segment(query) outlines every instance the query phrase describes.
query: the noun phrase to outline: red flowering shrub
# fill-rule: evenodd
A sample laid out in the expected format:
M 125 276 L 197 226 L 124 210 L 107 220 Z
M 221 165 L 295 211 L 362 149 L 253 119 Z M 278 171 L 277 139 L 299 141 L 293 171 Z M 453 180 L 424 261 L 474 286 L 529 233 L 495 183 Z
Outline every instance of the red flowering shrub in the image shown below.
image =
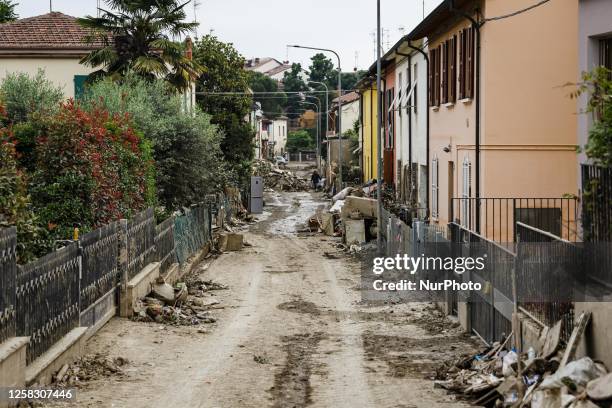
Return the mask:
M 38 138 L 36 145 L 37 163 L 30 190 L 38 215 L 57 238 L 67 238 L 75 226 L 87 231 L 121 218 L 127 218 L 148 206 L 147 198 L 153 195 L 147 181 L 152 172 L 153 166 L 149 144 L 133 129 L 129 116 L 111 115 L 101 107 L 85 111 L 70 101 L 61 106 L 58 113 L 49 118 L 44 134 Z

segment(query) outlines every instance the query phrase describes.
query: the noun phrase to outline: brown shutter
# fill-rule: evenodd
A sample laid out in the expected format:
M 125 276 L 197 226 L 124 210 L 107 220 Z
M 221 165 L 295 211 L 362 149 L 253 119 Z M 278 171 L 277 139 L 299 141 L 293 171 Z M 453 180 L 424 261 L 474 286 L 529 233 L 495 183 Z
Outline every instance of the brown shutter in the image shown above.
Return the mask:
M 433 73 L 435 57 L 435 50 L 430 50 L 429 54 L 428 85 L 428 102 L 429 106 L 433 106 L 434 104 L 433 91 L 433 79 L 434 75 Z
M 466 70 L 466 97 L 473 98 L 474 72 L 474 31 L 472 27 L 467 29 L 467 40 L 466 49 L 467 53 Z
M 435 102 L 435 106 L 440 106 L 440 92 L 441 88 L 440 83 L 441 83 L 440 79 L 441 63 L 440 65 L 441 50 L 442 46 L 440 45 L 436 48 L 435 75 L 434 82 Z
M 441 103 L 443 104 L 447 103 L 448 99 L 448 86 L 447 82 L 448 76 L 448 40 L 447 40 L 441 44 Z
M 455 34 L 450 40 L 451 45 L 449 51 L 449 94 L 448 101 L 454 103 L 456 100 L 456 70 L 457 48 L 456 46 L 457 42 L 457 37 Z
M 459 70 L 458 81 L 459 83 L 458 98 L 462 100 L 465 96 L 465 34 L 463 29 L 459 33 Z

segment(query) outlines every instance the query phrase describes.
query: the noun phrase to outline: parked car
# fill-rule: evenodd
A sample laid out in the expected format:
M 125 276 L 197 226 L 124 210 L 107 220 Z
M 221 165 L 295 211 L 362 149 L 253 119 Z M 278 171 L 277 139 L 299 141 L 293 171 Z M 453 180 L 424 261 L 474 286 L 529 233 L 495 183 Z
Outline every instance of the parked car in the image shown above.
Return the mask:
M 288 163 L 287 159 L 282 156 L 277 156 L 275 159 L 277 165 L 280 166 L 284 166 Z

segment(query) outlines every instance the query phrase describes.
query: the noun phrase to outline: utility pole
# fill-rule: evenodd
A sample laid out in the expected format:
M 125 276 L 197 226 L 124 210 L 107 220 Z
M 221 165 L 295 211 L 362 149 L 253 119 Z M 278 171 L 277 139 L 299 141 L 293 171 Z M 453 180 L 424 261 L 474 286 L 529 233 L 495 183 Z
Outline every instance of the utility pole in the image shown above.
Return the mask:
M 380 0 L 377 0 L 377 48 L 376 65 L 377 69 L 376 80 L 377 86 L 376 90 L 377 94 L 377 135 L 378 139 L 377 160 L 377 202 L 378 206 L 377 235 L 377 246 L 379 254 L 382 254 L 382 224 L 382 216 L 383 218 L 382 206 L 383 202 L 382 197 L 382 174 L 383 168 L 381 152 L 382 152 L 383 141 L 381 127 L 382 129 L 382 112 L 381 89 L 381 26 L 381 11 Z
M 52 0 L 49 0 L 49 8 L 50 12 L 53 12 L 53 9 Z
M 325 101 L 325 130 L 323 134 L 323 138 L 327 136 L 328 127 L 329 109 L 328 105 L 329 97 L 329 91 L 328 87 L 325 83 L 321 82 L 313 81 L 309 81 L 309 84 L 316 84 L 321 85 L 325 88 L 326 92 Z M 322 141 L 320 137 L 317 144 L 317 167 L 320 172 L 321 170 L 321 151 L 320 147 Z

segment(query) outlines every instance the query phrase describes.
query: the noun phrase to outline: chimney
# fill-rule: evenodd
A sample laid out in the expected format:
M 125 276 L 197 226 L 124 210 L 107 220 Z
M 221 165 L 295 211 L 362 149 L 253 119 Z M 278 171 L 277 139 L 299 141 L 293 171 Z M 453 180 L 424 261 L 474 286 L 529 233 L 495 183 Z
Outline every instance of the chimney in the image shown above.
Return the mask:
M 192 60 L 193 58 L 193 43 L 191 38 L 189 37 L 188 36 L 185 40 L 186 49 L 185 54 L 185 55 L 188 60 Z
M 258 57 L 256 58 L 255 59 L 255 63 L 258 64 L 259 64 L 260 60 L 260 58 Z

